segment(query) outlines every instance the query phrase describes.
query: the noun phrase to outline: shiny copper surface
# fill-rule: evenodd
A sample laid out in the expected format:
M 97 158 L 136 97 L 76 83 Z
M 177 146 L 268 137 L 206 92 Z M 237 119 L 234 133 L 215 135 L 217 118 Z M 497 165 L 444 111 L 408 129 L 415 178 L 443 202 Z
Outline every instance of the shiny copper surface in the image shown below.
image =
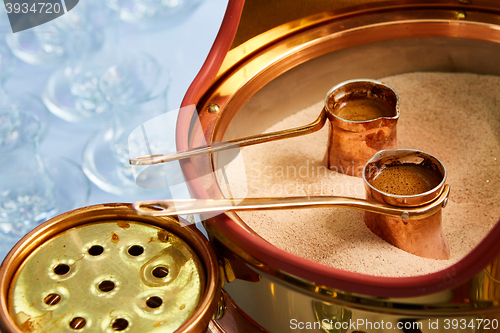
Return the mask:
M 313 133 L 321 129 L 326 122 L 327 117 L 325 112 L 321 111 L 317 119 L 313 123 L 295 128 L 252 136 L 224 142 L 213 143 L 209 146 L 205 147 L 199 147 L 180 152 L 168 154 L 160 154 L 140 156 L 132 158 L 129 161 L 131 165 L 151 165 L 195 157 L 197 156 L 235 149 L 242 147 L 296 137 Z
M 182 276 L 186 277 L 187 270 L 177 271 L 178 267 L 171 261 L 167 275 L 157 271 L 157 264 L 173 247 L 161 251 L 155 256 L 154 248 L 178 239 L 182 255 L 191 253 L 197 256 L 204 276 L 200 291 L 200 300 L 184 323 L 179 323 L 179 332 L 205 332 L 210 320 L 215 312 L 220 292 L 219 267 L 213 251 L 199 231 L 189 227 L 182 227 L 176 219 L 138 217 L 127 204 L 104 204 L 84 208 L 66 213 L 54 218 L 39 226 L 23 238 L 6 257 L 0 269 L 0 328 L 2 332 L 9 333 L 44 331 L 51 325 L 63 324 L 62 332 L 71 328 L 93 330 L 99 327 L 106 331 L 115 331 L 139 325 L 140 320 L 149 321 L 154 330 L 161 330 L 175 321 L 153 321 L 172 306 L 182 310 L 188 306 L 182 299 L 178 302 L 163 302 L 158 296 L 163 282 L 168 284 Z M 141 265 L 139 246 L 144 251 L 144 255 L 154 256 L 153 260 L 149 260 L 144 267 L 145 285 L 156 286 L 149 292 L 140 292 L 141 282 L 134 281 L 133 274 L 123 281 L 123 276 L 116 272 L 95 280 L 96 305 L 92 303 L 92 288 L 85 288 L 85 283 L 92 274 L 104 274 L 106 269 L 111 269 L 123 260 L 131 262 L 123 268 Z M 55 259 L 49 256 L 43 256 L 31 261 L 38 253 L 49 251 L 64 252 L 80 246 L 87 248 L 88 254 L 82 253 L 82 266 L 67 255 L 61 255 Z M 32 311 L 39 308 L 36 302 L 42 303 L 40 309 L 62 311 L 66 313 L 57 315 L 57 319 L 42 315 L 25 321 Z M 49 272 L 47 282 L 43 274 L 29 274 L 35 271 L 30 266 L 43 264 L 47 259 L 55 265 L 54 272 Z M 109 297 L 122 292 L 142 294 L 143 301 L 132 298 L 123 304 Z M 113 248 L 128 240 L 138 244 L 137 249 L 127 248 L 114 259 Z M 99 315 L 106 321 L 105 304 L 117 308 L 110 316 L 109 327 L 100 323 Z M 87 275 L 87 280 L 83 277 L 74 287 L 66 286 L 71 277 L 81 271 Z M 83 262 L 87 264 L 93 260 L 104 267 L 85 273 Z M 140 235 L 152 229 L 156 235 L 141 241 Z M 100 237 L 109 238 L 109 244 L 100 242 L 101 248 L 93 243 Z M 173 296 L 189 285 L 184 282 L 169 295 Z M 85 232 L 89 238 L 83 244 L 77 239 Z M 56 288 L 51 288 L 50 281 L 62 279 Z M 30 302 L 31 308 L 20 310 L 25 300 Z M 142 308 L 147 310 L 142 319 L 134 317 L 143 313 Z M 107 266 L 105 260 L 115 260 Z M 138 308 L 128 313 L 128 307 Z M 59 331 L 54 325 L 49 331 Z M 65 238 L 70 233 L 77 233 L 72 237 Z M 94 233 L 91 228 L 104 231 Z M 140 284 L 135 286 L 126 284 L 132 282 Z M 183 250 L 183 243 L 190 247 Z M 99 312 L 96 317 L 90 313 Z M 19 294 L 26 292 L 24 298 Z M 83 310 L 86 305 L 92 306 Z M 188 287 L 186 291 L 195 289 Z M 192 296 L 185 295 L 192 300 Z
M 396 126 L 399 115 L 399 98 L 396 92 L 390 87 L 383 83 L 367 79 L 359 79 L 342 83 L 332 88 L 327 94 L 324 107 L 315 121 L 310 124 L 294 128 L 221 142 L 214 142 L 205 147 L 198 147 L 176 153 L 147 155 L 130 158 L 130 165 L 151 165 L 195 157 L 201 155 L 210 154 L 233 149 L 311 134 L 319 130 L 325 125 L 327 117 L 330 121 L 330 134 L 325 162 L 330 169 L 354 176 L 361 177 L 364 164 L 372 157 L 375 152 L 385 149 L 392 149 L 397 148 L 397 137 Z M 345 108 L 344 104 L 357 102 L 362 100 L 378 102 L 388 109 L 390 114 L 384 115 L 375 115 L 369 119 L 361 120 L 346 119 L 338 114 L 340 107 Z M 210 113 L 211 107 L 216 104 L 210 104 L 207 109 Z
M 365 166 L 363 177 L 365 181 L 366 199 L 388 203 L 395 206 L 412 207 L 424 205 L 433 200 L 442 193 L 445 186 L 446 176 L 446 170 L 441 161 L 429 154 L 420 151 L 419 150 L 384 150 L 374 155 Z M 442 225 L 442 213 L 441 209 L 429 216 L 418 220 L 409 221 L 400 217 L 387 216 L 370 212 L 365 212 L 365 222 L 369 229 L 377 235 L 391 244 L 405 251 L 422 257 L 441 260 L 450 258 L 450 249 Z M 388 193 L 376 188 L 372 184 L 372 180 L 384 167 L 401 164 L 428 165 L 438 172 L 441 181 L 437 186 L 427 192 L 411 195 L 396 195 Z
M 361 210 L 387 216 L 400 218 L 403 216 L 405 220 L 418 220 L 431 216 L 440 211 L 443 205 L 448 200 L 449 186 L 441 188 L 438 196 L 434 196 L 433 201 L 428 201 L 424 204 L 414 207 L 390 205 L 380 201 L 376 201 L 371 197 L 367 200 L 346 197 L 320 196 L 271 198 L 219 199 L 180 199 L 148 200 L 135 202 L 132 206 L 135 211 L 142 215 L 151 216 L 170 216 L 237 211 L 260 210 L 268 210 L 331 207 L 343 207 Z
M 325 108 L 330 122 L 327 154 L 325 158 L 330 169 L 346 174 L 358 177 L 362 177 L 364 164 L 376 153 L 381 150 L 397 148 L 397 130 L 396 126 L 400 115 L 398 95 L 392 88 L 378 81 L 361 79 L 344 82 L 332 88 L 327 94 L 325 101 Z M 360 119 L 365 117 L 352 117 L 348 118 L 344 115 L 340 115 L 341 110 L 348 104 L 360 100 L 378 102 L 387 108 L 389 112 L 385 115 L 378 114 L 372 115 L 367 119 Z

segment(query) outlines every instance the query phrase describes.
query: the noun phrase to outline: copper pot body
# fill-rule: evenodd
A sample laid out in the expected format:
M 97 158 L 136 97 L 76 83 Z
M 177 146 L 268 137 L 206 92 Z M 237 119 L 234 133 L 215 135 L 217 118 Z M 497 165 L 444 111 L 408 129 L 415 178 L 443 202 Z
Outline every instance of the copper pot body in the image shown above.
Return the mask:
M 446 169 L 442 162 L 430 154 L 414 150 L 385 150 L 377 153 L 367 162 L 364 168 L 363 177 L 365 181 L 366 199 L 401 207 L 417 207 L 433 201 L 442 191 L 446 180 Z M 417 220 L 409 221 L 401 217 L 392 217 L 370 212 L 365 212 L 365 223 L 371 231 L 391 244 L 410 253 L 423 257 L 433 259 L 450 259 L 450 249 L 442 225 L 442 208 L 431 216 Z M 372 185 L 372 179 L 385 168 L 400 164 L 420 165 L 424 164 L 441 178 L 440 184 L 427 192 L 411 195 L 396 195 L 385 192 Z
M 362 178 L 364 165 L 375 153 L 381 150 L 397 148 L 397 123 L 400 114 L 399 105 L 399 98 L 396 92 L 386 84 L 373 80 L 350 80 L 334 87 L 328 92 L 325 101 L 325 109 L 330 122 L 328 147 L 326 159 L 330 170 Z M 377 115 L 371 119 L 357 120 L 365 117 L 349 118 L 342 114 L 342 107 L 351 102 L 361 100 L 380 104 L 386 111 L 388 115 Z

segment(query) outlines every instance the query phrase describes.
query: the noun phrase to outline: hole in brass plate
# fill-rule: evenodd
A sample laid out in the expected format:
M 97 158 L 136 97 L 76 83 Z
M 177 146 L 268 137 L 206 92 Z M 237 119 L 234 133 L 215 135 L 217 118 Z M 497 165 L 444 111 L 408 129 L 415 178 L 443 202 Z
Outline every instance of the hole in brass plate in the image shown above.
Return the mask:
M 155 268 L 154 268 L 152 272 L 153 276 L 157 277 L 158 278 L 163 278 L 167 276 L 169 272 L 167 268 L 165 267 L 160 266 Z
M 63 275 L 67 274 L 70 270 L 70 266 L 69 266 L 66 264 L 58 264 L 53 270 L 55 274 L 59 275 Z
M 104 248 L 102 246 L 98 245 L 94 245 L 88 249 L 88 253 L 93 256 L 97 256 L 101 255 L 104 251 Z
M 60 295 L 55 293 L 50 293 L 52 294 L 48 294 L 44 299 L 44 303 L 52 306 L 57 304 L 61 301 L 61 297 Z
M 144 250 L 145 249 L 141 246 L 137 245 L 133 245 L 128 249 L 128 253 L 132 256 L 138 256 L 142 254 L 143 254 Z
M 115 319 L 112 324 L 112 328 L 116 331 L 120 331 L 125 330 L 128 326 L 129 324 L 127 320 L 122 318 L 117 318 L 119 319 Z
M 161 298 L 156 296 L 152 296 L 154 297 L 149 297 L 147 301 L 146 300 L 146 305 L 151 308 L 157 308 L 161 306 L 163 302 Z
M 115 286 L 114 282 L 107 280 L 106 280 L 99 283 L 98 288 L 100 291 L 104 292 L 108 292 L 112 291 L 115 287 Z
M 70 321 L 69 325 L 72 329 L 79 330 L 83 328 L 86 324 L 86 320 L 84 318 L 80 317 L 75 317 Z

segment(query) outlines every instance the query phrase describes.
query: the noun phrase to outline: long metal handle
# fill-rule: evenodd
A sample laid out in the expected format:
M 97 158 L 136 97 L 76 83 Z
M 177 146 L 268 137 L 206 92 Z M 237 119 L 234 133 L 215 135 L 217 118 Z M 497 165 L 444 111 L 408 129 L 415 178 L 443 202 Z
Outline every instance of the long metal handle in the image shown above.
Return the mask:
M 303 126 L 291 129 L 257 135 L 231 141 L 218 143 L 214 143 L 208 147 L 200 147 L 180 152 L 168 154 L 157 154 L 141 156 L 129 159 L 130 165 L 150 165 L 173 161 L 221 151 L 231 149 L 267 142 L 301 136 L 315 132 L 323 128 L 327 118 L 325 109 L 323 109 L 317 119 L 310 124 Z
M 221 199 L 197 199 L 175 200 L 154 200 L 140 201 L 133 204 L 132 208 L 142 215 L 158 216 L 186 215 L 213 212 L 238 211 L 253 210 L 271 210 L 301 208 L 326 207 L 344 207 L 367 211 L 401 218 L 405 220 L 410 219 L 421 219 L 432 215 L 442 208 L 446 205 L 450 189 L 449 185 L 445 185 L 440 195 L 433 201 L 426 205 L 418 207 L 397 207 L 360 199 L 345 197 L 323 196 L 301 197 L 269 198 Z

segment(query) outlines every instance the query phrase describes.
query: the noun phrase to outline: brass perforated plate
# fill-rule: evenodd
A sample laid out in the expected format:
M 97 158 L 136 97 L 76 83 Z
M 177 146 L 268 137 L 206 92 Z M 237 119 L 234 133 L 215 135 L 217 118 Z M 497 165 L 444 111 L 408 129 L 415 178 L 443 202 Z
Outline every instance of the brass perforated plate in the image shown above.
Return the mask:
M 185 242 L 173 234 L 155 226 L 128 221 L 117 220 L 79 226 L 60 233 L 35 250 L 23 263 L 12 281 L 8 302 L 11 315 L 22 332 L 173 332 L 190 316 L 197 306 L 205 284 L 203 268 L 197 256 Z

